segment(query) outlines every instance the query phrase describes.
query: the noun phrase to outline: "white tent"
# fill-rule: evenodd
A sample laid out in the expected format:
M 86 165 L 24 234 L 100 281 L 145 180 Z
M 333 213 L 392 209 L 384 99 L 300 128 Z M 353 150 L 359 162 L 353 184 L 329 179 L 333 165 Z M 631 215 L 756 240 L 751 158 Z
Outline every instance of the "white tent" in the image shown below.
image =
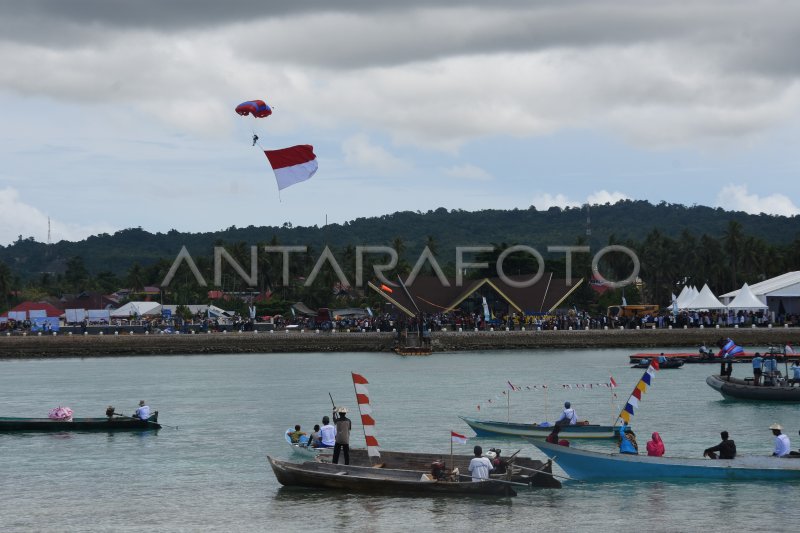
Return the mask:
M 140 302 L 130 302 L 115 310 L 111 311 L 110 316 L 113 318 L 119 318 L 140 317 L 148 315 L 156 315 L 160 314 L 160 309 L 161 305 L 157 302 L 138 301 Z
M 706 283 L 701 290 L 685 307 L 685 309 L 698 310 L 724 309 L 725 305 L 720 302 L 714 295 Z
M 738 292 L 738 294 L 728 305 L 728 309 L 741 309 L 746 310 L 765 309 L 769 307 L 760 300 L 751 290 L 746 282 Z
M 683 299 L 679 294 L 678 301 L 678 309 L 687 309 L 689 304 L 696 298 L 699 293 L 694 286 L 689 286 L 686 290 L 686 292 L 682 291 L 681 294 L 683 294 Z

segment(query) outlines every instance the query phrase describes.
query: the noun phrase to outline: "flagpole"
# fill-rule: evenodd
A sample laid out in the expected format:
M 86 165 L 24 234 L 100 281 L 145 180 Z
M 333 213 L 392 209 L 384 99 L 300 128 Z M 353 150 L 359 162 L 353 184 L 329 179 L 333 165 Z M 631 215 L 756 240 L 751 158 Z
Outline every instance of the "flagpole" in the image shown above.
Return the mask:
M 546 384 L 544 384 L 544 422 L 547 422 L 548 420 L 547 408 L 548 388 Z
M 511 390 L 509 390 L 507 394 L 507 423 L 510 423 L 510 400 Z M 788 375 L 788 370 L 787 373 Z
M 361 406 L 358 401 L 358 394 L 355 381 L 353 378 L 353 373 L 351 370 L 351 381 L 353 381 L 354 393 L 355 400 L 359 410 L 359 415 L 361 415 Z M 362 430 L 364 434 L 365 442 L 366 447 L 367 445 L 367 456 L 371 466 L 372 464 L 372 458 L 369 454 L 369 444 L 367 441 L 366 429 L 363 423 L 363 418 L 362 420 Z
M 455 468 L 454 469 L 453 449 L 453 430 L 451 429 L 450 450 L 450 458 L 451 460 L 450 465 L 450 469 L 452 472 Z

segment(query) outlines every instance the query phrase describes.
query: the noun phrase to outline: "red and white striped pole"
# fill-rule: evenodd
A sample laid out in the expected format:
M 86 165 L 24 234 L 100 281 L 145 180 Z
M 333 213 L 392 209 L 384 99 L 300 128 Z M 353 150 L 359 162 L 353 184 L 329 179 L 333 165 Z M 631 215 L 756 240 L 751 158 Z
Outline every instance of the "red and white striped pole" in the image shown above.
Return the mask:
M 380 457 L 379 449 L 379 445 L 375 435 L 375 422 L 371 415 L 372 413 L 367 386 L 368 382 L 362 375 L 351 372 L 353 381 L 356 398 L 360 414 L 366 442 L 368 457 Z

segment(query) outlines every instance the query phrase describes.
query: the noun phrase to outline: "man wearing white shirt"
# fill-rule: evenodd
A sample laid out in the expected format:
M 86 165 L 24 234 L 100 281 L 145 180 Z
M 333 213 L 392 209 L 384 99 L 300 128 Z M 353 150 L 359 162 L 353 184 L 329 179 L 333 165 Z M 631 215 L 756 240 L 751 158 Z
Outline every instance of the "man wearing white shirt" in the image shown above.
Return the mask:
M 787 435 L 782 434 L 782 426 L 779 424 L 772 424 L 770 427 L 775 437 L 775 447 L 772 456 L 781 457 L 789 455 L 791 450 L 790 440 Z
M 329 447 L 331 448 L 335 446 L 336 429 L 330 422 L 329 416 L 324 416 L 322 420 L 323 424 L 322 428 L 320 429 L 321 445 L 320 447 Z
M 139 406 L 136 410 L 134 416 L 142 420 L 147 420 L 150 416 L 151 411 L 149 406 L 147 406 L 144 400 L 139 401 Z
M 472 476 L 472 482 L 480 481 L 489 479 L 489 472 L 493 470 L 493 466 L 488 458 L 482 456 L 482 446 L 474 446 L 474 453 L 475 456 L 471 461 L 469 465 L 469 470 Z
M 577 418 L 575 410 L 571 408 L 571 404 L 567 401 L 564 405 L 564 409 L 560 417 L 556 422 L 556 425 L 577 425 Z

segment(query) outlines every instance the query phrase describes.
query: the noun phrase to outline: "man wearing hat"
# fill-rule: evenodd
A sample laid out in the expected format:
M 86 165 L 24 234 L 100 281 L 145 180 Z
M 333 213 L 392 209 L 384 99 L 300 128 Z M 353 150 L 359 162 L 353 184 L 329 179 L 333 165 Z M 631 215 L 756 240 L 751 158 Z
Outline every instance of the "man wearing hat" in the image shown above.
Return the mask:
M 147 406 L 145 401 L 141 400 L 139 403 L 139 407 L 136 410 L 134 416 L 142 420 L 147 420 L 150 416 L 151 411 L 149 406 Z
M 556 425 L 575 425 L 577 422 L 577 417 L 574 409 L 572 409 L 569 400 L 564 405 L 564 409 L 560 417 L 556 422 Z
M 791 448 L 790 441 L 787 435 L 782 434 L 782 426 L 776 423 L 771 425 L 769 429 L 772 430 L 773 434 L 775 437 L 775 447 L 772 455 L 778 457 L 782 457 L 790 454 Z
M 339 407 L 334 414 L 336 434 L 334 450 L 332 462 L 335 464 L 338 463 L 340 452 L 343 452 L 345 465 L 349 465 L 349 438 L 351 427 L 351 420 L 346 417 L 347 407 Z

